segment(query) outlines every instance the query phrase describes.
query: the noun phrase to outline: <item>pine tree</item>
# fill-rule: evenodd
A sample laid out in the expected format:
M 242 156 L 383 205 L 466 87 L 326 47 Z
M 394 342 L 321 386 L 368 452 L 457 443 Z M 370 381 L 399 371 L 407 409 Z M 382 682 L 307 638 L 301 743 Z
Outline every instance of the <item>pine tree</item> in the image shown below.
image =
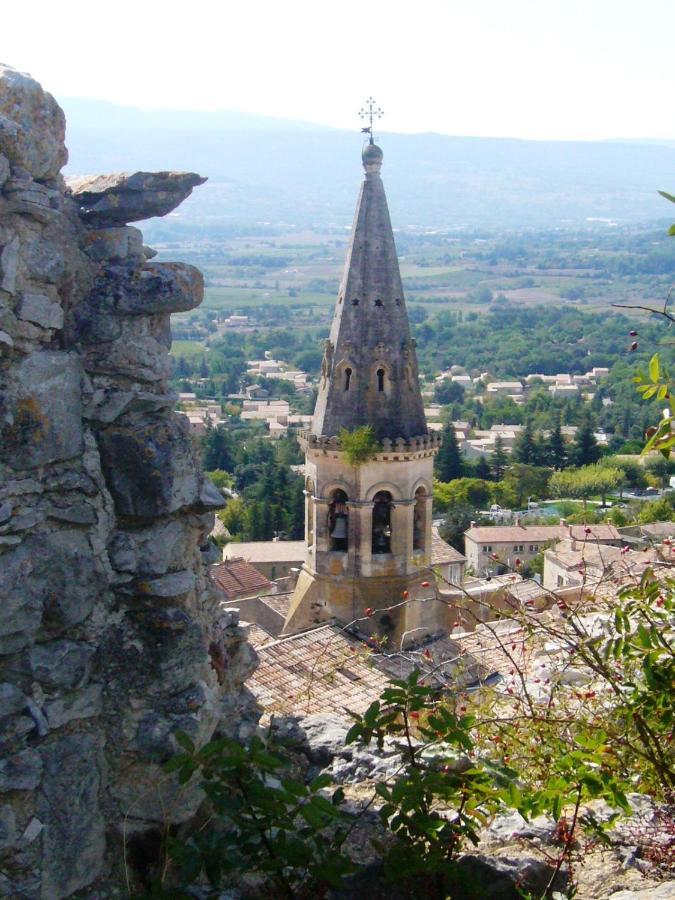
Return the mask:
M 576 433 L 572 457 L 575 465 L 580 466 L 588 465 L 597 462 L 601 455 L 601 452 L 594 434 L 593 424 L 589 415 L 585 415 Z
M 437 478 L 443 482 L 448 482 L 454 479 L 462 477 L 463 471 L 463 459 L 452 423 L 450 422 L 444 426 L 442 434 L 442 443 L 441 448 L 436 458 L 434 467 Z
M 558 418 L 555 426 L 550 433 L 547 444 L 548 462 L 554 469 L 559 470 L 564 469 L 568 461 L 568 455 L 564 437 L 562 433 L 561 419 Z
M 486 456 L 481 456 L 476 466 L 475 473 L 476 477 L 483 480 L 491 480 L 491 476 L 492 474 L 490 466 L 485 457 Z
M 203 466 L 206 471 L 212 471 L 218 469 L 230 472 L 234 470 L 235 462 L 230 435 L 223 426 L 213 427 L 209 426 L 203 441 Z
M 491 456 L 491 467 L 493 476 L 496 481 L 500 481 L 503 477 L 504 471 L 508 463 L 508 455 L 505 450 L 502 437 L 498 434 L 495 440 L 495 444 Z
M 531 419 L 528 420 L 523 430 L 515 441 L 512 454 L 513 459 L 518 462 L 530 465 L 536 465 L 540 454 Z

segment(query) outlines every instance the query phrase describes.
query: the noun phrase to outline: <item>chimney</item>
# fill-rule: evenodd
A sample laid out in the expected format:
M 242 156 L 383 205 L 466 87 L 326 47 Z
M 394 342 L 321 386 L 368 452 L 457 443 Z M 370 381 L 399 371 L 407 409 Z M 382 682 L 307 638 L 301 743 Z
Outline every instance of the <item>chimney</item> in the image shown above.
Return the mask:
M 475 528 L 476 526 L 476 522 L 473 520 L 471 520 L 470 523 L 470 528 Z
M 565 527 L 567 523 L 566 522 L 565 518 L 561 518 L 560 517 L 559 524 L 561 527 Z

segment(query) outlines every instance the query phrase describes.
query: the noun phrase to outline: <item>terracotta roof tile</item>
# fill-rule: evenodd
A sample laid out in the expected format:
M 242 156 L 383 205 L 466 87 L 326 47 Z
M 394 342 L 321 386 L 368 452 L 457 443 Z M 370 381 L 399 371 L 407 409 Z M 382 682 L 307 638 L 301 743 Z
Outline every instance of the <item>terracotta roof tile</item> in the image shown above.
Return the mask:
M 621 535 L 613 524 L 597 524 L 588 526 L 580 525 L 530 526 L 523 525 L 505 526 L 486 526 L 470 528 L 465 532 L 465 536 L 477 543 L 514 543 L 535 542 L 540 543 L 572 537 L 579 541 L 593 542 L 602 541 L 621 541 Z M 590 533 L 586 533 L 586 527 L 590 528 Z
M 212 565 L 209 570 L 209 574 L 213 582 L 225 595 L 228 600 L 232 600 L 258 592 L 263 593 L 269 591 L 272 587 L 272 583 L 250 563 L 243 559 L 232 559 L 218 564 Z

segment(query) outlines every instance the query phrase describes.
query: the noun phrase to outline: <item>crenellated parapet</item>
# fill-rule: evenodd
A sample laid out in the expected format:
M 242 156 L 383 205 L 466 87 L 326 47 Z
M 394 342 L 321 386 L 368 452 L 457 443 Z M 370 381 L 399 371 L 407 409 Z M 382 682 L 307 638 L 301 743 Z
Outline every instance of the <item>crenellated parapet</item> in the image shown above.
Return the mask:
M 380 449 L 372 454 L 372 460 L 389 461 L 397 461 L 401 459 L 418 459 L 435 456 L 441 446 L 442 440 L 440 432 L 433 431 L 428 433 L 407 438 L 399 437 L 395 439 L 383 438 L 380 442 Z M 308 430 L 300 432 L 298 437 L 301 447 L 305 452 L 318 451 L 325 454 L 339 454 L 344 453 L 339 435 L 328 436 L 315 434 Z

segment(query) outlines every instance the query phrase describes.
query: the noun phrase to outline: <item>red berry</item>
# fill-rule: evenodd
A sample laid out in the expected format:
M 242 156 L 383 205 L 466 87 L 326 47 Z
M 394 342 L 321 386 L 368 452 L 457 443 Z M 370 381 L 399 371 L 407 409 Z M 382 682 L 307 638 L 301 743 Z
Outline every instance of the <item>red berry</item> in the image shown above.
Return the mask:
M 405 589 L 402 593 L 403 598 L 406 599 L 409 597 L 409 592 L 406 590 Z
M 372 616 L 373 614 L 373 609 L 369 607 L 366 607 L 364 611 L 365 615 L 368 617 Z
M 421 586 L 424 587 L 429 587 L 429 584 L 431 584 L 427 581 L 423 581 L 422 583 L 421 581 Z

